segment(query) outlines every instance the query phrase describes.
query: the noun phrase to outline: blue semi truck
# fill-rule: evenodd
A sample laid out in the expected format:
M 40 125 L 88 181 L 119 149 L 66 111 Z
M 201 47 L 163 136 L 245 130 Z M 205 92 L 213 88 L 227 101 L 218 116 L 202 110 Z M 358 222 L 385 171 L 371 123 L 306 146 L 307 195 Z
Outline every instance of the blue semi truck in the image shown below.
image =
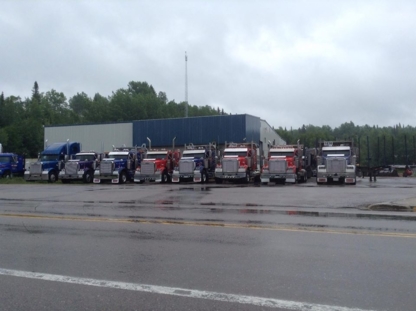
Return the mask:
M 85 183 L 93 183 L 94 174 L 95 170 L 99 167 L 100 162 L 103 158 L 103 154 L 97 153 L 94 151 L 82 151 L 74 155 L 72 159 L 65 163 L 65 167 L 59 172 L 59 178 L 62 183 L 68 183 L 75 180 L 81 180 Z
M 0 178 L 2 177 L 6 177 L 8 178 L 19 175 L 23 175 L 25 170 L 25 158 L 24 156 L 13 153 L 0 153 Z
M 317 176 L 316 181 L 318 185 L 334 182 L 356 185 L 356 156 L 358 153 L 358 149 L 354 147 L 353 141 L 321 141 L 319 147 L 320 153 L 317 159 Z
M 172 182 L 190 181 L 204 183 L 215 177 L 215 171 L 217 156 L 216 144 L 211 143 L 207 145 L 197 146 L 192 144 L 186 145 L 178 165 L 174 170 L 172 176 Z
M 95 183 L 100 183 L 103 181 L 111 181 L 111 183 L 118 183 L 123 184 L 130 180 L 132 181 L 134 180 L 134 176 L 137 166 L 139 166 L 146 153 L 145 145 L 141 147 L 118 147 L 120 148 L 113 147 L 113 150 L 108 153 L 107 157 L 103 159 L 100 163 L 99 167 L 95 169 L 93 181 Z
M 24 175 L 25 181 L 47 181 L 51 183 L 58 181 L 59 172 L 64 168 L 65 164 L 71 157 L 80 152 L 80 148 L 81 146 L 79 142 L 72 142 L 68 141 L 66 142 L 60 142 L 54 143 L 46 147 L 39 155 L 38 161 L 30 164 L 29 169 L 25 171 Z

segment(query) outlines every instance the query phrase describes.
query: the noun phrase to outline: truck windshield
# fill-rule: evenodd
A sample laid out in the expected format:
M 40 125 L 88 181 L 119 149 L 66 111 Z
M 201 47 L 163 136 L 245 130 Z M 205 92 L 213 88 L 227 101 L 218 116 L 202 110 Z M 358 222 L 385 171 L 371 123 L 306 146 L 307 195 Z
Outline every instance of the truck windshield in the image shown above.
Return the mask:
M 184 150 L 183 157 L 204 157 L 204 155 L 205 151 L 203 150 L 200 150 L 196 151 L 185 151 Z
M 289 157 L 293 157 L 294 155 L 294 153 L 292 152 L 272 152 L 271 151 L 270 156 L 276 156 L 274 157 L 280 156 Z
M 246 157 L 247 155 L 247 151 L 225 151 L 224 154 L 224 156 L 233 156 Z
M 323 157 L 332 156 L 348 156 L 350 155 L 350 151 L 348 150 L 327 150 L 323 151 Z
M 6 156 L 0 156 L 0 163 L 7 163 L 11 162 L 10 159 L 10 157 Z
M 95 156 L 91 154 L 77 154 L 74 159 L 76 160 L 85 161 L 93 161 L 95 160 Z
M 40 156 L 40 160 L 43 161 L 58 161 L 58 156 L 60 155 L 50 155 L 44 154 Z
M 167 154 L 165 153 L 156 153 L 150 154 L 148 153 L 146 157 L 146 159 L 156 160 L 157 159 L 165 159 Z
M 109 154 L 109 158 L 114 158 L 116 160 L 127 160 L 128 158 L 128 154 L 124 155 L 118 154 Z

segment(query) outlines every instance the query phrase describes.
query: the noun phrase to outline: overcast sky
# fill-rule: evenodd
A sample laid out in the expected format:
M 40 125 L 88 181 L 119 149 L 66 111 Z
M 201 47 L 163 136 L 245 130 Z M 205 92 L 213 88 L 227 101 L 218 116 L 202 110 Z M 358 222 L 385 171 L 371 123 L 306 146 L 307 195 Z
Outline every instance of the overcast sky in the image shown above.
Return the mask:
M 34 81 L 38 82 L 42 93 L 54 89 L 65 94 L 68 99 L 78 92 L 84 92 L 93 97 L 96 92 L 107 97 L 120 88 L 126 88 L 129 81 L 146 81 L 158 91 L 166 92 L 168 100 L 185 101 L 185 65 L 184 52 L 188 52 L 188 98 L 191 105 L 209 105 L 236 114 L 245 113 L 261 117 L 274 127 L 297 128 L 305 124 L 338 126 L 350 120 L 359 125 L 391 126 L 398 123 L 416 126 L 416 1 L 377 1 L 298 1 L 294 0 L 248 1 L 158 1 L 104 1 L 46 1 L 0 0 L 0 90 L 7 96 L 30 97 Z

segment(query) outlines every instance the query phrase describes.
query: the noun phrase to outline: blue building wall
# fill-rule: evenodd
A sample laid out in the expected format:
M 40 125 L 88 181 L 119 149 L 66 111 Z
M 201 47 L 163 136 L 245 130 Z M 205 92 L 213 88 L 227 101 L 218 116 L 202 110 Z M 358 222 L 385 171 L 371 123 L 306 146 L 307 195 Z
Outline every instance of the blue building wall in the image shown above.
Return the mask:
M 172 144 L 172 140 L 176 135 L 175 145 L 180 146 L 191 143 L 196 144 L 206 144 L 214 141 L 218 144 L 223 144 L 226 142 L 242 142 L 245 137 L 247 142 L 252 141 L 259 143 L 260 137 L 260 118 L 245 114 L 243 115 L 236 115 L 214 116 L 167 119 L 145 120 L 133 121 L 133 145 L 140 145 L 144 143 L 148 144 L 147 137 L 151 138 L 152 147 L 169 146 Z

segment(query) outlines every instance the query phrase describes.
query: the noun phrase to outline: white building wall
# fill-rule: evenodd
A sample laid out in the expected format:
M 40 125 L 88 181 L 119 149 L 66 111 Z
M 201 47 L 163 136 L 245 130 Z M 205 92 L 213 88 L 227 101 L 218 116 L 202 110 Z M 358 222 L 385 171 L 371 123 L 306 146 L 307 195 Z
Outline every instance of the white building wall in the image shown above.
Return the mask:
M 99 152 L 112 151 L 112 145 L 119 147 L 123 145 L 130 147 L 133 143 L 133 125 L 131 121 L 127 123 L 98 124 L 88 125 L 54 126 L 44 128 L 44 140 L 48 140 L 47 144 L 49 145 L 55 142 L 64 142 L 68 139 L 71 141 L 81 142 L 82 146 L 82 150 L 93 150 Z
M 286 143 L 276 132 L 266 121 L 261 119 L 261 129 L 260 133 L 261 137 L 261 140 L 263 143 L 264 154 L 267 155 L 268 153 L 268 145 L 267 147 L 269 140 L 272 144 L 279 145 L 285 145 Z

